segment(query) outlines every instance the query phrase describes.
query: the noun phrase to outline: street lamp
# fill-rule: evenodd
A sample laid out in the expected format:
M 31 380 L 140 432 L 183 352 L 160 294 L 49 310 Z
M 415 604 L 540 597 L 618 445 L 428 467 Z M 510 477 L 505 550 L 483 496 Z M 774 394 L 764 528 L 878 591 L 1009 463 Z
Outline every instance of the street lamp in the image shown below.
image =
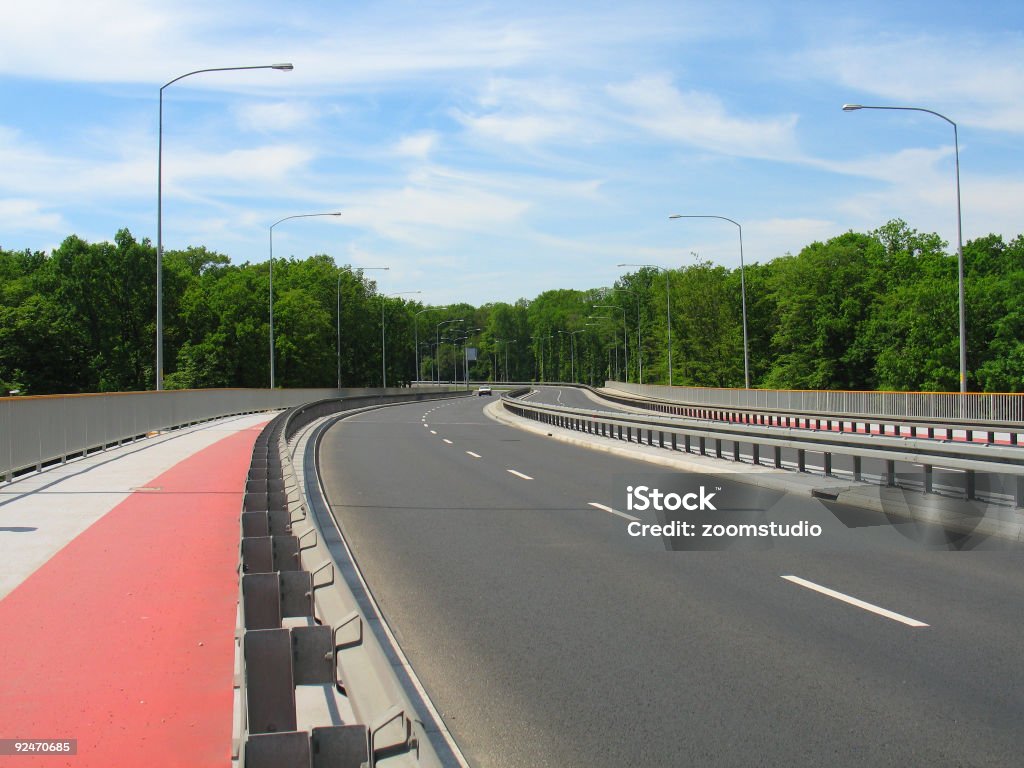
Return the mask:
M 419 380 L 420 375 L 419 356 L 418 327 L 418 315 L 430 311 L 435 311 L 450 308 L 446 305 L 441 307 L 428 307 L 414 314 L 414 330 L 416 349 L 416 367 L 415 380 Z
M 422 291 L 417 290 L 415 291 L 406 291 L 387 294 L 382 296 L 381 309 L 382 356 L 382 380 L 383 388 L 386 389 L 386 368 L 385 345 L 385 314 L 386 298 L 403 295 L 421 294 Z
M 670 286 L 669 270 L 656 265 L 642 264 L 618 264 L 617 267 L 638 267 L 654 269 L 665 273 L 666 279 L 666 297 L 667 315 L 668 337 L 668 357 L 669 379 L 669 386 L 673 385 L 672 353 L 671 330 Z
M 742 234 L 742 226 L 736 221 L 728 217 L 713 215 L 686 215 L 674 214 L 669 216 L 670 219 L 693 218 L 712 218 L 730 222 L 737 226 L 739 234 L 741 272 L 741 296 L 744 361 L 744 374 L 745 388 L 750 389 L 749 362 L 747 318 L 747 310 L 745 290 L 745 273 Z
M 625 308 L 614 305 L 593 305 L 594 308 L 610 308 L 620 310 L 623 314 L 623 328 L 624 350 L 624 365 L 626 373 L 626 379 L 628 383 L 628 353 L 627 334 L 626 313 Z
M 192 71 L 177 77 L 164 84 L 159 90 L 158 147 L 158 206 L 157 229 L 156 280 L 156 356 L 155 387 L 158 392 L 163 389 L 163 321 L 162 298 L 163 281 L 162 274 L 162 110 L 164 89 L 176 82 L 190 76 L 203 73 L 257 69 L 272 69 L 290 72 L 294 66 L 290 63 L 269 65 L 210 68 Z
M 641 328 L 641 303 L 639 295 L 636 291 L 620 288 L 613 288 L 612 290 L 618 292 L 624 292 L 629 293 L 636 297 L 637 303 L 637 327 L 638 347 L 637 351 L 638 373 L 638 383 L 642 384 L 642 351 Z M 628 368 L 627 370 L 627 383 L 628 381 Z
M 612 368 L 612 349 L 607 350 L 609 359 L 608 366 L 608 372 L 609 376 L 618 377 L 619 370 L 618 365 L 618 354 L 617 341 L 613 334 L 614 362 L 614 368 Z M 603 322 L 590 322 L 585 324 L 588 327 L 601 328 L 605 327 Z M 605 320 L 610 318 L 603 316 L 588 316 L 588 319 L 599 320 Z
M 274 227 L 283 222 L 291 219 L 328 216 L 340 216 L 341 212 L 302 214 L 287 216 L 273 223 L 269 229 L 269 326 L 270 388 L 275 389 L 275 356 L 273 310 L 273 231 Z
M 440 340 L 439 331 L 441 326 L 453 323 L 465 322 L 465 319 L 452 319 L 450 320 L 442 321 L 436 324 L 435 334 L 436 338 L 435 351 L 435 357 L 438 361 L 437 370 L 437 384 L 440 385 L 440 374 L 441 370 L 440 361 Z
M 574 384 L 576 380 L 574 364 L 574 338 L 575 334 L 584 332 L 581 330 L 570 332 L 558 330 L 559 335 L 560 334 L 570 335 L 571 357 L 571 376 Z
M 962 223 L 957 123 L 938 112 L 926 108 L 898 106 L 873 106 L 854 104 L 843 104 L 842 109 L 847 112 L 866 109 L 926 112 L 948 122 L 953 128 L 954 135 L 957 218 L 958 287 L 959 321 L 959 376 L 961 393 L 966 393 L 967 378 L 966 369 L 966 329 L 965 306 L 964 262 L 962 238 Z
M 531 340 L 539 340 L 540 344 L 540 365 L 538 369 L 538 375 L 540 383 L 544 381 L 544 366 L 543 343 L 544 340 L 553 338 L 553 335 L 548 335 L 546 336 L 530 336 Z
M 340 268 L 337 283 L 337 386 L 340 391 L 341 385 L 341 276 L 344 271 L 352 272 L 352 267 L 349 265 Z M 387 271 L 390 267 L 358 267 L 359 271 L 372 270 L 382 270 Z

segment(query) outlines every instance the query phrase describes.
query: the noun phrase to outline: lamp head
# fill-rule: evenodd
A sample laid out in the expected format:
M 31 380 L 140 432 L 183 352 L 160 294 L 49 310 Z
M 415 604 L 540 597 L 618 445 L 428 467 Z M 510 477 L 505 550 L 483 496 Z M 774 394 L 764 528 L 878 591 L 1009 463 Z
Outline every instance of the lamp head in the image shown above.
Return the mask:
M 841 107 L 843 111 L 854 111 L 862 109 L 862 105 L 856 104 L 845 104 Z
M 292 71 L 294 68 L 292 63 L 281 63 L 272 65 L 270 67 L 276 70 L 287 71 Z

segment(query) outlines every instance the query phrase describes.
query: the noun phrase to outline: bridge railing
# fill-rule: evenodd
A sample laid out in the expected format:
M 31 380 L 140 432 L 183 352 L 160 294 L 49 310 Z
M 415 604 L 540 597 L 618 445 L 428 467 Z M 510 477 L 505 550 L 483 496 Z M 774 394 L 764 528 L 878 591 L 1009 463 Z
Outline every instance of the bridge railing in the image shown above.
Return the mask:
M 709 388 L 654 385 L 607 381 L 605 387 L 640 396 L 697 405 L 785 410 L 803 413 L 819 413 L 825 415 L 907 417 L 956 421 L 1016 423 L 1024 423 L 1024 394 L 896 392 Z
M 145 437 L 152 434 L 226 416 L 287 408 L 318 400 L 375 393 L 404 393 L 408 388 L 370 389 L 232 389 L 174 390 L 120 393 L 13 397 L 0 399 L 0 479 L 10 480 L 18 473 Z

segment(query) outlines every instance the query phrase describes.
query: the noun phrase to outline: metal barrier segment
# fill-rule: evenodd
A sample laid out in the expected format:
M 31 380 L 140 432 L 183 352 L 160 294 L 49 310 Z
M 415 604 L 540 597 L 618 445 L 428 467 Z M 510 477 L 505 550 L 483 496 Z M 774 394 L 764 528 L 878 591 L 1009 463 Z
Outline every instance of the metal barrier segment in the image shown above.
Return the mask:
M 827 477 L 835 473 L 834 456 L 849 457 L 854 480 L 860 480 L 862 459 L 869 458 L 885 462 L 886 469 L 882 477 L 887 486 L 893 482 L 895 462 L 920 463 L 926 489 L 931 471 L 936 468 L 966 472 L 966 498 L 973 498 L 974 472 L 1014 476 L 1012 495 L 1016 508 L 1024 507 L 1024 451 L 1017 447 L 951 442 L 902 437 L 779 428 L 747 424 L 689 423 L 650 416 L 554 406 L 516 400 L 529 389 L 518 389 L 502 397 L 502 406 L 513 414 L 555 426 L 606 438 L 707 455 L 709 443 L 713 445 L 715 458 L 725 458 L 724 447 L 731 447 L 730 458 L 740 462 L 740 445 L 750 445 L 753 464 L 762 465 L 760 448 L 772 448 L 774 468 L 782 468 L 782 449 L 797 450 L 797 471 L 805 472 L 807 453 L 821 455 Z
M 892 392 L 707 388 L 636 384 L 616 381 L 607 381 L 604 387 L 644 397 L 700 406 L 783 410 L 802 413 L 840 416 L 906 417 L 936 420 L 1005 423 L 1024 425 L 1024 394 Z
M 386 651 L 374 643 L 358 600 L 335 575 L 335 562 L 328 544 L 341 535 L 307 513 L 308 503 L 299 484 L 288 440 L 312 422 L 339 411 L 467 394 L 421 390 L 393 395 L 371 393 L 343 399 L 331 398 L 303 405 L 276 416 L 256 440 L 241 516 L 239 666 L 237 680 L 240 722 L 234 757 L 243 768 L 278 766 L 371 768 L 386 759 L 388 765 L 441 766 L 421 722 L 406 713 L 412 711 L 393 680 L 394 671 Z M 337 704 L 331 722 L 300 731 L 296 692 L 303 686 L 321 686 L 326 697 L 348 705 L 357 721 L 340 723 Z M 307 622 L 305 626 L 284 626 L 294 620 Z

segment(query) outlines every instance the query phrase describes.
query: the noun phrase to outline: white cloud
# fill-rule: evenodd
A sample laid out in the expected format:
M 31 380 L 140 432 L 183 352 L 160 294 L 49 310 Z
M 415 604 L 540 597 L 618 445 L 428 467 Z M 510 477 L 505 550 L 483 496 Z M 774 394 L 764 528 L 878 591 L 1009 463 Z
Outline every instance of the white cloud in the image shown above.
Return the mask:
M 62 236 L 66 233 L 66 223 L 61 214 L 44 210 L 44 205 L 34 200 L 10 198 L 11 199 L 0 199 L 0 228 L 8 231 L 15 230 L 33 230 L 56 233 Z M 12 247 L 8 242 L 7 246 Z
M 316 112 L 309 104 L 289 101 L 279 101 L 277 102 L 264 102 L 243 104 L 236 108 L 236 113 L 239 124 L 245 130 L 265 132 L 280 131 L 286 131 L 310 123 L 316 116 Z
M 618 115 L 624 120 L 661 138 L 682 143 L 725 155 L 779 160 L 796 159 L 799 155 L 794 134 L 797 120 L 795 115 L 764 119 L 745 118 L 731 115 L 718 97 L 702 91 L 680 91 L 666 75 L 639 77 L 625 84 L 608 86 L 607 92 L 625 109 Z
M 437 146 L 439 142 L 439 135 L 431 130 L 402 137 L 393 148 L 394 153 L 400 156 L 417 158 L 422 159 L 427 157 Z
M 1024 132 L 1024 60 L 1021 56 L 1021 42 L 1018 35 L 977 40 L 965 33 L 952 39 L 923 35 L 817 49 L 797 56 L 795 65 L 800 74 L 837 82 L 852 90 L 852 95 L 870 94 L 885 100 L 884 106 L 919 106 L 939 111 L 959 124 L 1017 133 Z M 922 115 L 921 119 L 935 119 Z

